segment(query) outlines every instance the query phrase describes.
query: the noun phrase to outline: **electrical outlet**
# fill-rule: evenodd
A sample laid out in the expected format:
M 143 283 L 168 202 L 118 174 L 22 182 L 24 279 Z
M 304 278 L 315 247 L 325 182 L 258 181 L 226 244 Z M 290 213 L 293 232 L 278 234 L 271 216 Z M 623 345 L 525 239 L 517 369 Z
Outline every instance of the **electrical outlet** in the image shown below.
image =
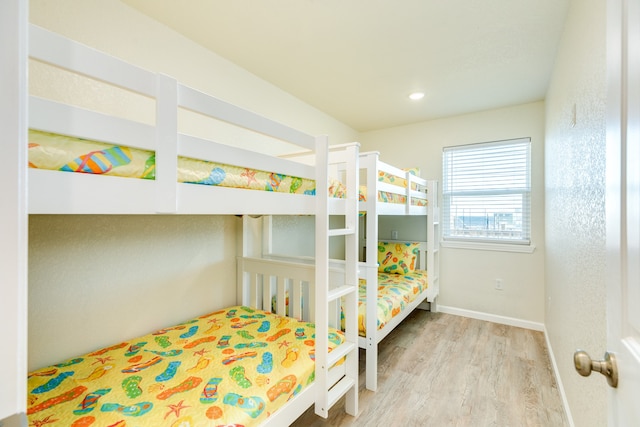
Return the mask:
M 396 230 L 392 230 L 391 232 L 391 236 L 392 240 L 398 240 L 398 231 Z
M 501 279 L 496 279 L 495 282 L 495 289 L 498 290 L 502 290 L 504 289 L 503 284 L 503 280 Z

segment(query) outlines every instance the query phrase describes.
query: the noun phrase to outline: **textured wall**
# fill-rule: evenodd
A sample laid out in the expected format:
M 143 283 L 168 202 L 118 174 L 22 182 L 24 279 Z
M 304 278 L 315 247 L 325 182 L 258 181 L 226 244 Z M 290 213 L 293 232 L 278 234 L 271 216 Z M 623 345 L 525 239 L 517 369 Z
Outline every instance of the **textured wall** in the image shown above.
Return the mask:
M 572 354 L 578 348 L 586 349 L 594 358 L 604 355 L 606 341 L 605 244 L 606 231 L 605 216 L 605 27 L 606 8 L 604 0 L 583 0 L 572 2 L 546 101 L 546 256 L 546 327 L 575 424 L 582 427 L 606 425 L 606 382 L 598 376 L 583 378 L 576 374 L 573 367 Z M 571 125 L 575 108 L 575 126 Z
M 31 215 L 29 233 L 29 370 L 158 329 L 222 307 L 235 304 L 236 297 L 235 276 L 235 241 L 240 219 L 230 216 L 165 216 Z M 222 248 L 231 248 L 231 252 L 225 252 Z

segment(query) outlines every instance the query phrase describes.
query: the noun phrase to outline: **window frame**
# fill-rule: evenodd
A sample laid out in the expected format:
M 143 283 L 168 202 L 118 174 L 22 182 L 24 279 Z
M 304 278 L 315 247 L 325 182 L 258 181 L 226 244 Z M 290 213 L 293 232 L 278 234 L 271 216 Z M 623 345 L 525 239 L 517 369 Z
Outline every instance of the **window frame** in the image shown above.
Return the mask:
M 443 146 L 442 169 L 442 229 L 441 246 L 445 247 L 531 253 L 536 248 L 531 239 L 532 229 L 531 225 L 532 219 L 531 195 L 532 171 L 532 149 L 530 137 L 512 139 L 444 147 Z M 524 145 L 525 165 L 522 174 L 519 178 L 521 183 L 513 188 L 487 188 L 468 190 L 450 191 L 452 174 L 451 165 L 455 164 L 455 159 L 451 158 L 452 153 L 462 153 L 485 148 L 510 146 Z M 484 234 L 474 236 L 470 233 L 464 236 L 460 235 L 452 235 L 451 197 L 465 197 L 484 196 L 495 197 L 509 195 L 515 195 L 520 197 L 522 209 L 522 231 L 524 235 L 520 238 L 514 238 L 489 236 L 490 230 L 483 228 Z M 499 160 L 500 154 L 495 154 L 494 158 L 488 160 L 495 162 Z

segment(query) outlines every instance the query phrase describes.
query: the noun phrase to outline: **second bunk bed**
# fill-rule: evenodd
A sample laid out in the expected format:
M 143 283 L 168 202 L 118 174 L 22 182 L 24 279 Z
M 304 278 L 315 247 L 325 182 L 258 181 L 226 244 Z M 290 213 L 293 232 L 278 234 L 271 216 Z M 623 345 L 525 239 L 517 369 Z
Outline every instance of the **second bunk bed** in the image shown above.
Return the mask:
M 329 148 L 327 137 L 312 136 L 193 89 L 169 77 L 152 73 L 34 25 L 30 27 L 30 58 L 149 99 L 155 104 L 155 118 L 151 125 L 33 96 L 29 100 L 29 176 L 27 205 L 31 214 L 146 215 L 150 214 L 303 215 L 314 217 L 315 255 L 311 268 L 300 269 L 294 264 L 275 270 L 271 264 L 252 258 L 247 244 L 238 260 L 238 306 L 215 308 L 209 312 L 136 338 L 123 337 L 124 341 L 30 371 L 27 383 L 27 413 L 30 425 L 58 425 L 73 426 L 138 424 L 159 426 L 232 425 L 288 425 L 315 403 L 316 414 L 326 417 L 330 407 L 345 395 L 345 410 L 354 417 L 358 411 L 357 282 L 358 144 Z M 179 118 L 184 111 L 226 123 L 311 153 L 311 165 L 181 133 Z M 335 161 L 348 171 L 344 197 L 329 195 L 329 161 Z M 329 270 L 329 240 L 337 236 L 343 237 L 344 267 L 338 274 Z M 329 306 L 344 299 L 346 323 L 344 331 L 329 327 Z M 329 215 L 344 217 L 344 227 L 330 228 Z M 284 307 L 288 296 L 290 312 Z
M 439 292 L 439 258 L 440 222 L 438 181 L 420 178 L 417 169 L 402 169 L 381 161 L 378 151 L 359 154 L 360 181 L 359 194 L 359 251 L 358 274 L 359 280 L 358 303 L 358 346 L 366 351 L 366 388 L 373 391 L 377 390 L 378 344 L 419 305 L 436 312 Z M 313 256 L 302 257 L 291 253 L 286 242 L 280 242 L 272 235 L 273 230 L 288 226 L 273 222 L 272 217 L 265 217 L 261 223 L 262 236 L 261 257 L 285 263 L 291 260 L 313 262 Z M 393 222 L 401 223 L 404 217 L 412 217 L 417 220 L 419 230 L 393 235 L 386 229 L 384 237 L 380 233 L 380 221 L 382 217 Z M 330 314 L 333 326 L 344 325 L 342 309 L 333 305 Z M 337 181 L 332 181 L 332 187 L 340 188 L 341 175 L 347 171 L 338 168 Z M 340 263 L 331 263 L 330 268 L 340 271 L 345 267 Z M 416 240 L 415 235 L 420 235 L 421 240 Z
M 364 177 L 360 192 L 361 196 L 360 207 L 362 222 L 360 235 L 362 252 L 361 258 L 363 262 L 359 270 L 360 284 L 358 310 L 359 346 L 366 349 L 366 388 L 373 391 L 377 390 L 378 344 L 418 306 L 428 303 L 430 311 L 437 311 L 436 300 L 439 293 L 439 251 L 440 231 L 439 190 L 438 181 L 421 179 L 418 169 L 402 169 L 381 161 L 378 152 L 360 153 L 360 164 Z M 422 230 L 416 230 L 418 234 L 426 232 L 426 240 L 416 241 L 414 232 L 401 235 L 399 231 L 387 231 L 388 235 L 380 236 L 380 220 L 381 216 L 396 217 L 419 217 Z

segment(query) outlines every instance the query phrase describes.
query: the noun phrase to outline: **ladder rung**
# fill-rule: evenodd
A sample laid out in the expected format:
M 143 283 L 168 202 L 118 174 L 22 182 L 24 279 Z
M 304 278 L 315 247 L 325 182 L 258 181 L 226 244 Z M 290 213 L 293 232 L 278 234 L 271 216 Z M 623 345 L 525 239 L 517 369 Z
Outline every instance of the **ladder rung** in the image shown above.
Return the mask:
M 328 353 L 327 362 L 328 366 L 332 366 L 341 359 L 357 348 L 354 342 L 344 342 L 338 346 Z
M 328 230 L 328 234 L 330 237 L 335 236 L 353 235 L 355 232 L 353 228 L 343 228 L 341 229 L 332 229 Z
M 328 395 L 328 407 L 330 408 L 345 394 L 353 387 L 356 385 L 354 379 L 345 376 L 329 390 Z
M 356 286 L 348 285 L 344 285 L 337 288 L 333 289 L 328 292 L 328 302 L 334 301 L 348 294 L 356 291 L 357 287 Z

